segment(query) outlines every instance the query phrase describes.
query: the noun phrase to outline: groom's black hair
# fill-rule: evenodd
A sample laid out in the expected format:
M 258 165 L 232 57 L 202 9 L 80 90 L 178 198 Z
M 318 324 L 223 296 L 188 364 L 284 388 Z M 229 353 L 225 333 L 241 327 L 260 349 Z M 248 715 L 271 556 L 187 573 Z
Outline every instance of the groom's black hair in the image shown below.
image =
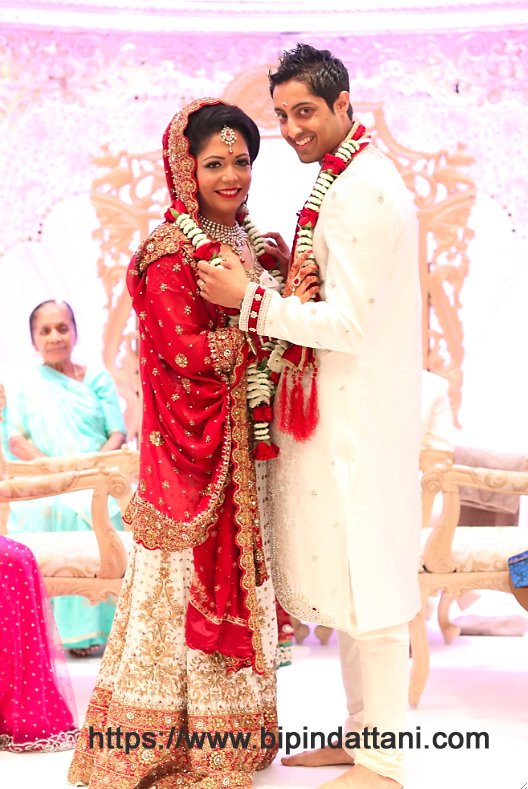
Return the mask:
M 310 45 L 298 43 L 296 47 L 288 51 L 284 51 L 279 61 L 278 69 L 274 73 L 268 72 L 270 93 L 273 97 L 274 88 L 278 85 L 294 80 L 306 83 L 311 93 L 324 99 L 328 106 L 333 111 L 333 106 L 341 91 L 350 91 L 350 84 L 348 71 L 341 60 L 333 56 L 329 50 L 319 50 Z M 348 109 L 348 114 L 351 120 L 353 112 L 351 104 Z

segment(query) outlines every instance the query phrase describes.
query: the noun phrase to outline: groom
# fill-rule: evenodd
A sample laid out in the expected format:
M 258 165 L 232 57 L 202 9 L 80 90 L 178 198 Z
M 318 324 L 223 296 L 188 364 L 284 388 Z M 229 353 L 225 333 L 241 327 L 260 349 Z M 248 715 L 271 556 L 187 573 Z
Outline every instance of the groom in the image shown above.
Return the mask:
M 305 349 L 290 356 L 300 364 L 291 380 L 312 378 L 303 393 L 309 404 L 291 398 L 291 386 L 282 386 L 278 407 L 290 417 L 279 420 L 275 438 L 282 451 L 272 465 L 281 506 L 274 515 L 275 549 L 274 581 L 280 603 L 291 614 L 338 629 L 340 657 L 348 710 L 344 732 L 378 731 L 398 741 L 398 733 L 404 730 L 408 690 L 408 623 L 420 608 L 417 577 L 420 530 L 418 471 L 420 431 L 421 317 L 415 210 L 412 198 L 393 163 L 371 143 L 363 127 L 353 120 L 349 97 L 349 76 L 342 62 L 328 51 L 301 44 L 283 54 L 277 72 L 270 74 L 270 90 L 282 135 L 303 163 L 321 162 L 321 174 L 299 218 L 292 269 L 316 259 L 321 283 L 321 300 L 303 304 L 295 295 L 296 277 L 289 275 L 288 298 L 248 281 L 242 267 L 213 268 L 206 263 L 199 264 L 203 298 L 217 304 L 241 308 L 240 329 L 288 341 Z M 346 748 L 342 750 L 324 749 L 284 759 L 285 764 L 314 765 L 336 763 L 353 764 L 340 778 L 325 785 L 326 789 L 396 789 L 404 784 L 402 749 Z M 314 365 L 302 365 L 312 354 Z

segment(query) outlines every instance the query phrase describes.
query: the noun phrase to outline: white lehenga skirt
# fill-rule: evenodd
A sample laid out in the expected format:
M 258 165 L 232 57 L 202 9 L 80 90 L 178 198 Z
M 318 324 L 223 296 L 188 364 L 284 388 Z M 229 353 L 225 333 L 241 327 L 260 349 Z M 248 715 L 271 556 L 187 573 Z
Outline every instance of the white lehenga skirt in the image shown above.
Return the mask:
M 130 789 L 137 787 L 195 786 L 204 789 L 251 787 L 253 772 L 268 765 L 276 753 L 271 736 L 265 737 L 265 731 L 275 732 L 277 726 L 275 669 L 277 652 L 277 631 L 273 588 L 269 579 L 258 589 L 259 617 L 266 664 L 266 674 L 258 675 L 249 667 L 233 673 L 226 671 L 224 658 L 218 654 L 209 655 L 186 648 L 184 635 L 186 602 L 193 571 L 193 550 L 174 552 L 147 549 L 134 543 L 110 635 L 77 749 L 68 776 L 71 783 L 88 785 L 93 788 Z M 263 468 L 257 473 L 260 504 L 265 505 L 265 480 Z M 269 569 L 268 533 L 267 524 L 262 516 L 264 544 Z M 193 744 L 186 738 L 195 735 Z

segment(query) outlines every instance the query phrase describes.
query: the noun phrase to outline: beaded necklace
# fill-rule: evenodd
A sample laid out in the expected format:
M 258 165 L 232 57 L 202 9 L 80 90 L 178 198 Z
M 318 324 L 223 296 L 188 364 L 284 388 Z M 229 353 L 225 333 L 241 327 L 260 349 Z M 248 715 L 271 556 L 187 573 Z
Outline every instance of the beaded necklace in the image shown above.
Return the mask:
M 231 247 L 236 254 L 240 257 L 242 253 L 244 246 L 247 242 L 248 236 L 245 230 L 236 222 L 234 226 L 227 226 L 213 221 L 200 214 L 199 217 L 199 222 L 203 230 L 208 237 L 214 239 Z

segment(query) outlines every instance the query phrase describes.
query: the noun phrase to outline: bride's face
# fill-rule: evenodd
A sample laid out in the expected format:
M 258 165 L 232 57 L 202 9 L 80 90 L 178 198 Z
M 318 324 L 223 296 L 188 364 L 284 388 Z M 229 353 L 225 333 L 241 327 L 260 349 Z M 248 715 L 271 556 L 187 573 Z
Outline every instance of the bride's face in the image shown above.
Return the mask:
M 232 225 L 238 210 L 246 198 L 251 182 L 251 163 L 247 144 L 241 132 L 235 129 L 236 140 L 229 147 L 221 138 L 220 133 L 216 133 L 211 136 L 197 155 L 197 167 L 198 199 L 201 213 L 207 218 L 221 224 Z

